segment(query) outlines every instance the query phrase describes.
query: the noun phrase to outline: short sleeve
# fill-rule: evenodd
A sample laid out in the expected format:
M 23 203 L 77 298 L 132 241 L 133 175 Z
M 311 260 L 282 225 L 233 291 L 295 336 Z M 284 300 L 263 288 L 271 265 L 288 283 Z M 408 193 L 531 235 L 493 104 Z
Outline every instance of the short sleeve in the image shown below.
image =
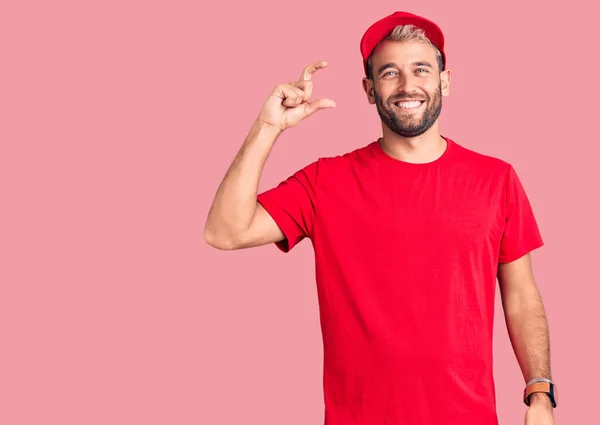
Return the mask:
M 505 193 L 506 209 L 505 225 L 500 245 L 499 259 L 499 263 L 505 263 L 513 261 L 521 257 L 531 251 L 544 245 L 531 205 L 514 167 L 510 164 L 506 180 Z
M 315 216 L 316 188 L 319 161 L 316 161 L 299 170 L 275 187 L 258 195 L 258 201 L 275 221 L 285 235 L 285 239 L 275 243 L 280 250 L 287 253 L 305 237 L 312 237 L 313 224 Z

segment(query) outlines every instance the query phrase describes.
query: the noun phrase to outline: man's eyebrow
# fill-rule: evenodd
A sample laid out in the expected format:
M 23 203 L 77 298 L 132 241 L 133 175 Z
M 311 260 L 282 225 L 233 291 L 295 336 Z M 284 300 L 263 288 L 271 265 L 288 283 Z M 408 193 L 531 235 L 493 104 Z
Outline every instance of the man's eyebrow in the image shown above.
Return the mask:
M 424 66 L 432 68 L 434 67 L 428 62 L 424 61 L 416 61 L 418 62 L 413 62 L 413 65 L 416 66 Z
M 380 67 L 377 72 L 378 74 L 382 72 L 384 70 L 391 67 L 395 67 L 396 65 L 396 64 L 392 62 L 388 62 Z

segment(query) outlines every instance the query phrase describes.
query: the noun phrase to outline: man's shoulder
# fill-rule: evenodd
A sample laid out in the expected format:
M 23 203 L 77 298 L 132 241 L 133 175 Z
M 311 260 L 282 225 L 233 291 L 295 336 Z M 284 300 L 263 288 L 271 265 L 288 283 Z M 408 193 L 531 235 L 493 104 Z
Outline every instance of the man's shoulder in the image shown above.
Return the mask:
M 374 142 L 337 154 L 321 155 L 311 160 L 295 172 L 295 176 L 304 175 L 308 180 L 316 179 L 320 180 L 333 178 L 337 180 L 341 176 L 345 174 L 352 173 L 356 166 L 368 162 L 368 157 L 373 154 L 370 151 Z
M 499 157 L 484 153 L 474 149 L 458 143 L 454 142 L 456 153 L 457 161 L 478 169 L 487 170 L 493 172 L 506 173 L 511 165 L 505 160 Z
M 372 157 L 372 149 L 373 145 L 377 141 L 373 141 L 352 149 L 336 154 L 321 156 L 315 161 L 327 167 L 342 167 L 367 161 L 368 159 Z

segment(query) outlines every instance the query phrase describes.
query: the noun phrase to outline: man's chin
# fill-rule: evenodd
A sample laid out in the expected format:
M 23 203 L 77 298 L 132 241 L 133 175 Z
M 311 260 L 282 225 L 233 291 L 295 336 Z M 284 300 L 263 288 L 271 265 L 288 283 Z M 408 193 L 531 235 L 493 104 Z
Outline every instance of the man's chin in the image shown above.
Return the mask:
M 427 131 L 427 129 L 420 128 L 416 129 L 413 128 L 409 129 L 404 128 L 402 129 L 391 129 L 394 133 L 402 137 L 409 138 L 416 137 L 421 135 Z
M 408 131 L 413 131 L 417 130 L 423 126 L 423 121 L 417 117 L 413 119 L 407 119 L 397 120 L 397 124 L 396 127 Z
M 395 133 L 406 137 L 410 135 L 420 135 L 428 129 L 423 127 L 423 122 L 419 120 L 398 120 L 397 124 L 390 127 L 391 130 Z
M 421 112 L 417 111 L 408 111 L 406 112 L 396 113 L 394 112 L 393 114 L 399 122 L 409 122 L 413 123 L 413 122 L 422 120 L 424 112 L 422 110 Z

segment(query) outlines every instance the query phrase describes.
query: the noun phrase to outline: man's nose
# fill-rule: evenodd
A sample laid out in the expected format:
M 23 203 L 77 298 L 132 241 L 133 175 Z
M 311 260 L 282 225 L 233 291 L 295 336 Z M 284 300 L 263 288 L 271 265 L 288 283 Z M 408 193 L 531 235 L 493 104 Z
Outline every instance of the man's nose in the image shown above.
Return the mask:
M 409 73 L 403 72 L 399 74 L 398 80 L 398 84 L 397 91 L 404 91 L 408 93 L 414 91 L 415 85 L 415 81 L 414 77 Z

